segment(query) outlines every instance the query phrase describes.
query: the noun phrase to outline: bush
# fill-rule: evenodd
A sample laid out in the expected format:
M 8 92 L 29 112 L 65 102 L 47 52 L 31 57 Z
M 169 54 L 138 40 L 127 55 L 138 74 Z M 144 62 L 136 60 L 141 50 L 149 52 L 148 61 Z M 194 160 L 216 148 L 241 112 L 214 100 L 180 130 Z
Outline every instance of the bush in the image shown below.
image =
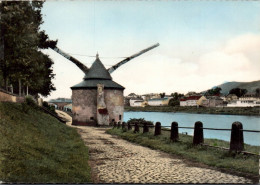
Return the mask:
M 37 104 L 33 97 L 31 96 L 26 96 L 25 100 L 26 104 L 30 106 L 35 107 L 37 106 Z
M 133 124 L 137 123 L 139 125 L 144 125 L 142 124 L 147 123 L 147 125 L 153 125 L 155 124 L 151 121 L 147 121 L 143 119 L 145 118 L 140 118 L 138 119 L 134 118 L 130 118 L 130 119 L 127 123 Z

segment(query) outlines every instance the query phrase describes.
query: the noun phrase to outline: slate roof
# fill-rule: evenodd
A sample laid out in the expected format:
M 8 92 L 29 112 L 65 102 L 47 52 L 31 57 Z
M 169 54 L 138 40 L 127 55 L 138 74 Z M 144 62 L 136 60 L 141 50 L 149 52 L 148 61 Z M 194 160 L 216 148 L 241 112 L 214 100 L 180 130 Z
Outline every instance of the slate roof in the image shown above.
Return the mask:
M 97 88 L 97 84 L 104 84 L 104 88 L 107 89 L 125 89 L 124 87 L 113 81 L 111 76 L 100 60 L 99 59 L 97 54 L 97 57 L 95 61 L 92 65 L 88 72 L 85 74 L 84 81 L 71 87 L 72 90 L 77 89 L 95 89 Z
M 89 70 L 86 74 L 84 78 L 85 79 L 103 79 L 112 80 L 112 77 L 111 76 L 107 70 L 99 59 L 97 55 L 97 58 L 96 59 Z

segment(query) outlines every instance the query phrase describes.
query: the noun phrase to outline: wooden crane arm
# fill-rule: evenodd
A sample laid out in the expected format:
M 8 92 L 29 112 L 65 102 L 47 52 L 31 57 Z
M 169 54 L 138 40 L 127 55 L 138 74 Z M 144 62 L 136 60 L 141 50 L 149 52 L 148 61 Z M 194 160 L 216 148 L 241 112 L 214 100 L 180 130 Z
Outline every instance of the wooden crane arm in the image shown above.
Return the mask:
M 57 47 L 53 47 L 55 48 L 50 48 L 52 49 L 61 55 L 69 60 L 75 64 L 85 73 L 87 73 L 89 69 L 88 68 L 87 66 L 86 66 L 82 63 L 73 57 L 69 55 Z
M 108 71 L 110 73 L 111 73 L 124 64 L 137 57 L 150 50 L 154 48 L 159 46 L 159 43 L 158 43 L 154 45 L 152 45 L 152 46 L 145 49 L 129 57 L 128 57 L 125 59 L 121 61 L 115 65 L 109 68 Z

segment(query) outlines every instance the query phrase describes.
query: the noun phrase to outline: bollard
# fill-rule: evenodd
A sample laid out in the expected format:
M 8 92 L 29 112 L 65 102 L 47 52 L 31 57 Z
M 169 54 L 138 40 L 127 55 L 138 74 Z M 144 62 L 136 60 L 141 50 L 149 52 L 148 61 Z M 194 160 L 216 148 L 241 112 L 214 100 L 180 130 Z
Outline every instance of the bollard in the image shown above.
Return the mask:
M 203 123 L 199 121 L 197 121 L 194 126 L 194 130 L 193 141 L 193 145 L 203 144 L 202 143 L 204 142 L 203 131 Z
M 230 151 L 235 151 L 239 152 L 243 150 L 244 150 L 244 145 L 243 130 L 240 130 L 244 128 L 243 127 L 242 123 L 238 122 L 234 122 L 232 125 L 231 135 L 230 146 Z
M 178 123 L 176 122 L 172 122 L 171 129 L 171 133 L 170 140 L 174 141 L 178 141 L 179 137 L 178 132 Z
M 123 132 L 126 132 L 127 131 L 126 127 L 126 123 L 124 121 L 122 124 L 122 128 Z
M 161 135 L 161 123 L 160 122 L 156 122 L 155 129 L 154 136 Z
M 128 121 L 128 130 L 132 130 L 132 127 L 130 123 Z
M 118 122 L 117 127 L 117 129 L 120 129 L 121 125 L 120 126 L 120 122 Z
M 113 128 L 116 128 L 117 126 L 116 122 L 115 121 L 111 122 L 113 123 Z
M 143 133 L 149 132 L 149 127 L 148 127 L 146 122 L 145 121 L 143 128 Z
M 134 133 L 140 132 L 139 131 L 139 126 L 136 122 L 135 124 Z

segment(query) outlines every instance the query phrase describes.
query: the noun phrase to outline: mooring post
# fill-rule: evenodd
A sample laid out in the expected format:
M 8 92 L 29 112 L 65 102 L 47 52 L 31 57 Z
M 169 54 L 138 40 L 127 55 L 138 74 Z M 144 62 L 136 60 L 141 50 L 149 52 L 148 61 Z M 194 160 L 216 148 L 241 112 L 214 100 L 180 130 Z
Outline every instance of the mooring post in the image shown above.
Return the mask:
M 244 150 L 244 145 L 243 130 L 242 131 L 243 127 L 243 126 L 241 122 L 234 122 L 232 125 L 231 134 L 230 147 L 230 151 L 235 151 L 239 152 Z
M 118 122 L 117 127 L 119 130 L 121 125 L 120 122 Z
M 155 127 L 155 129 L 154 136 L 161 135 L 161 123 L 160 122 L 156 122 Z
M 197 121 L 194 126 L 194 133 L 193 140 L 193 144 L 196 145 L 204 143 L 203 128 L 203 123 L 199 121 Z
M 149 132 L 149 128 L 146 122 L 145 122 L 143 126 L 143 133 Z
M 129 121 L 128 123 L 128 130 L 132 130 L 132 127 Z
M 122 122 L 122 128 L 123 132 L 126 132 L 127 131 L 126 127 L 126 123 L 124 122 Z
M 140 132 L 139 131 L 139 126 L 137 122 L 135 122 L 135 124 L 134 133 Z
M 117 125 L 115 121 L 113 119 L 112 124 L 113 122 L 113 128 L 116 128 Z
M 179 137 L 178 130 L 178 123 L 176 122 L 172 122 L 171 127 L 171 134 L 170 139 L 173 141 L 178 141 Z

